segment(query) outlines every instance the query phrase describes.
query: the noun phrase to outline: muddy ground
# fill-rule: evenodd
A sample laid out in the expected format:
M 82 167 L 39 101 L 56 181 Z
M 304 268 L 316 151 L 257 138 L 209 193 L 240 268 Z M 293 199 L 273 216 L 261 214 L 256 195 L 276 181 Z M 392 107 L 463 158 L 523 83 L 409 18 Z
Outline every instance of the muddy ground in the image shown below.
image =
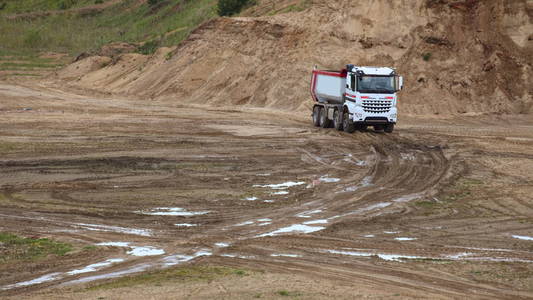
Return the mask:
M 312 127 L 308 114 L 268 110 L 181 106 L 176 99 L 151 100 L 115 97 L 65 89 L 60 84 L 43 82 L 0 82 L 0 231 L 35 237 L 47 237 L 74 245 L 74 253 L 37 262 L 0 264 L 0 296 L 8 298 L 187 298 L 252 298 L 262 293 L 268 298 L 288 296 L 275 291 L 289 289 L 296 298 L 489 298 L 510 299 L 533 298 L 533 117 L 527 116 L 465 115 L 456 118 L 403 116 L 394 134 L 370 131 L 351 134 Z M 213 281 L 151 286 L 137 285 L 117 290 L 84 289 L 114 278 L 189 264 L 224 266 L 251 270 L 250 277 L 222 277 Z

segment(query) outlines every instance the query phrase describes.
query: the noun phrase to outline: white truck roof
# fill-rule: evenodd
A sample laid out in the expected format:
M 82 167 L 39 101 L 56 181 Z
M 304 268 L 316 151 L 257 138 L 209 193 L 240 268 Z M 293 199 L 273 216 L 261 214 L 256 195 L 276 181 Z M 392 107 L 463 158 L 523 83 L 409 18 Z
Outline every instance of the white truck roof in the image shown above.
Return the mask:
M 356 72 L 360 71 L 367 75 L 379 75 L 383 76 L 392 75 L 395 71 L 394 69 L 387 67 L 380 67 L 362 66 L 360 67 L 355 65 L 351 71 Z

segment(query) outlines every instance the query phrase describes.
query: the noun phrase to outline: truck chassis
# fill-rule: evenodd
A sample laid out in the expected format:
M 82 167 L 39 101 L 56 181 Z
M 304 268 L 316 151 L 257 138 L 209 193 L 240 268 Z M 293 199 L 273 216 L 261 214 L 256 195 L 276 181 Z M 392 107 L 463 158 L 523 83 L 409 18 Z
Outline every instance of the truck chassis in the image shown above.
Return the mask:
M 387 133 L 393 133 L 395 123 L 391 123 L 385 118 L 367 119 L 363 122 L 354 122 L 352 117 L 347 107 L 343 104 L 316 103 L 313 108 L 312 117 L 314 126 L 318 127 L 327 128 L 333 127 L 339 131 L 344 131 L 352 134 L 355 130 L 366 131 L 369 126 L 373 126 L 374 130 L 379 131 L 383 131 Z

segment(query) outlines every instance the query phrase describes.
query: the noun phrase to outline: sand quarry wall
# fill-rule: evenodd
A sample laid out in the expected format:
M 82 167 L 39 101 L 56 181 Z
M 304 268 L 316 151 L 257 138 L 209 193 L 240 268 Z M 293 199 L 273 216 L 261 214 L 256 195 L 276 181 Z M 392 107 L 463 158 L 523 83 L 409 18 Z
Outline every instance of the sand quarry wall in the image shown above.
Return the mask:
M 120 55 L 111 60 L 97 56 L 88 57 L 65 68 L 57 75 L 77 86 L 113 93 L 128 94 L 149 98 L 163 98 L 184 103 L 197 103 L 217 105 L 242 105 L 304 111 L 309 109 L 313 103 L 309 95 L 310 70 L 316 65 L 320 68 L 340 69 L 347 63 L 362 65 L 393 66 L 405 77 L 405 88 L 401 95 L 400 105 L 402 112 L 412 114 L 533 113 L 533 0 L 476 0 L 462 1 L 440 0 L 349 0 L 315 1 L 305 11 L 258 17 L 220 18 L 207 22 L 195 30 L 186 41 L 174 48 L 161 48 L 152 56 L 129 53 Z

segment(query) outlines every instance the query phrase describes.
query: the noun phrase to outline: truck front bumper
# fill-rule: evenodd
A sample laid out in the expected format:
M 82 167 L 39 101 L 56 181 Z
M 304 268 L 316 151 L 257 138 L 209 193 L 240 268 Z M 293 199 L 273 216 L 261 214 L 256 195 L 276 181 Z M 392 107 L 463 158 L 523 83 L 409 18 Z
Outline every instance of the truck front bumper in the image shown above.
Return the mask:
M 352 119 L 354 123 L 373 125 L 374 124 L 388 124 L 393 123 L 394 125 L 397 121 L 397 110 L 395 107 L 391 108 L 389 112 L 383 113 L 373 113 L 365 112 L 361 106 L 357 106 L 354 111 L 352 115 Z

